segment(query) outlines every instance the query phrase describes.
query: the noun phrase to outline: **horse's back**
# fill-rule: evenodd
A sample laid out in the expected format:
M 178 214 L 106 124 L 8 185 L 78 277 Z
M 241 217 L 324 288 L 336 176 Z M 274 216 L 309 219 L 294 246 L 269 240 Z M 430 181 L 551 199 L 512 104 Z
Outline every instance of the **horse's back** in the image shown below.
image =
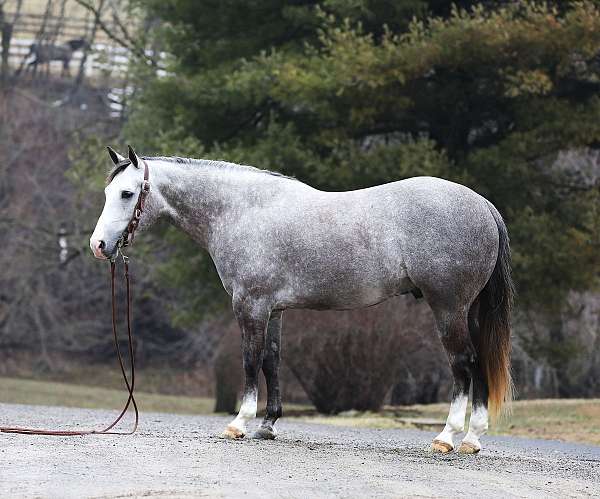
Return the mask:
M 325 198 L 333 196 L 327 221 L 332 233 L 341 233 L 349 227 L 346 240 L 349 246 L 368 248 L 368 256 L 361 251 L 362 265 L 383 282 L 382 287 L 387 291 L 393 287 L 402 292 L 413 286 L 431 295 L 443 287 L 445 291 L 471 297 L 476 296 L 486 283 L 495 265 L 498 245 L 498 231 L 486 200 L 466 186 L 435 177 L 415 177 L 361 190 L 326 194 Z M 345 252 L 352 253 L 352 247 Z M 313 208 L 320 210 L 318 204 Z
M 226 264 L 217 266 L 224 281 L 239 281 L 248 286 L 259 281 L 276 291 L 276 302 L 283 307 L 328 308 L 354 308 L 373 304 L 392 296 L 418 288 L 427 293 L 439 283 L 454 291 L 459 280 L 478 281 L 469 285 L 478 291 L 486 282 L 488 269 L 497 249 L 497 231 L 484 199 L 466 187 L 440 179 L 428 177 L 417 177 L 366 189 L 343 192 L 321 192 L 299 182 L 282 180 L 279 194 L 266 200 L 261 198 L 255 206 L 245 211 L 221 238 L 219 260 Z M 477 272 L 475 277 L 465 275 Z

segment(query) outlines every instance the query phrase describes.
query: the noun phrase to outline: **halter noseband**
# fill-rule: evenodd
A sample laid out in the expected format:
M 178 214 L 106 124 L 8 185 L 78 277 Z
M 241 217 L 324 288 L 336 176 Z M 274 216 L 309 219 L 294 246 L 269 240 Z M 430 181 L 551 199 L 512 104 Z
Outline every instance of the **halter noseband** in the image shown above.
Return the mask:
M 128 246 L 133 243 L 135 231 L 139 225 L 140 219 L 144 209 L 146 199 L 150 190 L 149 175 L 149 169 L 146 161 L 140 158 L 138 159 L 144 164 L 144 176 L 140 191 L 134 210 L 133 215 L 118 241 L 117 245 L 118 249 Z M 116 165 L 118 167 L 122 166 L 124 167 L 132 163 L 130 159 L 126 159 Z

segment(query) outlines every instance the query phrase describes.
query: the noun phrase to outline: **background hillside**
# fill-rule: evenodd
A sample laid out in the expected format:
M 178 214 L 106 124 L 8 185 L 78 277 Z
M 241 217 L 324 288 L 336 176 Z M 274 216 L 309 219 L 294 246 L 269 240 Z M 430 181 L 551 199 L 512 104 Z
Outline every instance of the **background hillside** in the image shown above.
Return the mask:
M 86 244 L 103 204 L 102 189 L 108 163 L 105 144 L 122 150 L 128 142 L 143 154 L 217 158 L 280 171 L 322 189 L 338 190 L 360 188 L 418 175 L 435 175 L 463 183 L 490 199 L 505 217 L 511 237 L 517 297 L 514 325 L 514 372 L 520 398 L 600 396 L 600 8 L 597 2 L 466 2 L 358 0 L 293 1 L 91 0 L 0 1 L 3 41 L 2 90 L 0 94 L 0 269 L 0 374 L 66 380 L 83 376 L 95 381 L 113 357 L 109 327 L 108 268 L 93 260 Z M 352 409 L 360 399 L 375 410 L 383 403 L 407 404 L 447 401 L 450 375 L 427 305 L 408 295 L 364 311 L 340 312 L 289 311 L 284 318 L 285 399 L 316 404 L 324 412 Z M 218 379 L 222 398 L 231 401 L 239 386 L 239 336 L 224 292 L 208 256 L 173 228 L 163 226 L 137 239 L 133 250 L 136 345 L 146 390 L 214 396 Z M 60 61 L 30 67 L 30 43 L 59 45 L 72 38 L 85 38 L 90 46 L 75 52 L 65 75 Z M 350 369 L 365 383 L 348 391 Z

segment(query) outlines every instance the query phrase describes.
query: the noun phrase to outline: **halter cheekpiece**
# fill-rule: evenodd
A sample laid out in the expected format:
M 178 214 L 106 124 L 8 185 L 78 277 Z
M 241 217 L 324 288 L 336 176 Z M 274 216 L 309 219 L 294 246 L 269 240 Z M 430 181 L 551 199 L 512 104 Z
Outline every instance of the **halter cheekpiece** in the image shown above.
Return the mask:
M 149 169 L 146 161 L 140 158 L 138 159 L 144 164 L 144 176 L 140 191 L 134 210 L 132 217 L 122 234 L 117 244 L 118 248 L 126 247 L 133 243 L 135 231 L 139 225 L 140 219 L 145 207 L 145 202 L 150 190 L 149 175 Z M 116 167 L 125 167 L 132 163 L 130 159 L 125 159 L 118 163 Z

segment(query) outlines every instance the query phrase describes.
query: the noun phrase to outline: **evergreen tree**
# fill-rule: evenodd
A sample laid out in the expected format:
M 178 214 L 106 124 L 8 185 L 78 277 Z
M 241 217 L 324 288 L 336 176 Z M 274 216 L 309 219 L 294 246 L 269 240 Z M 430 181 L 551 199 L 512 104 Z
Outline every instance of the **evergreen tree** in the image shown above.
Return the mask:
M 558 311 L 568 290 L 587 290 L 598 284 L 600 261 L 600 186 L 584 177 L 581 169 L 565 165 L 563 151 L 578 151 L 585 162 L 585 151 L 600 144 L 600 11 L 595 2 L 513 3 L 493 2 L 472 7 L 469 1 L 449 10 L 446 2 L 354 0 L 240 2 L 197 2 L 190 0 L 144 1 L 144 6 L 166 23 L 161 35 L 173 56 L 169 76 L 150 81 L 136 99 L 126 133 L 142 151 L 219 158 L 279 170 L 323 189 L 354 189 L 422 174 L 442 176 L 468 185 L 495 203 L 507 220 L 512 239 L 514 270 L 521 306 Z M 197 301 L 194 314 L 202 314 L 215 303 L 197 300 L 207 283 L 219 287 L 206 256 L 200 259 L 193 245 L 186 245 L 164 266 L 165 274 Z M 189 280 L 190 256 L 194 259 L 199 280 Z

